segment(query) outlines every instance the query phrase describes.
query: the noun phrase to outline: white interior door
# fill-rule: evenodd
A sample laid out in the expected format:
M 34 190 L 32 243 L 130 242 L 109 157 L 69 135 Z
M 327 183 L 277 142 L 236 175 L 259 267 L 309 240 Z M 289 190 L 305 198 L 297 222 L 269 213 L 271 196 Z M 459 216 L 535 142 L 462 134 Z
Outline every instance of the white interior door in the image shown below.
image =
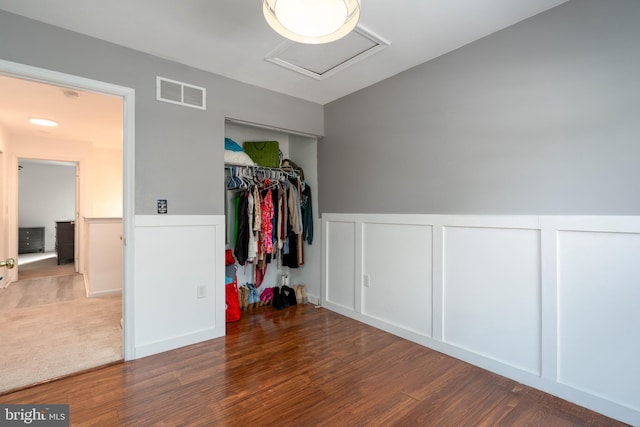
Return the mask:
M 8 240 L 8 236 L 4 212 L 5 212 L 5 194 L 4 187 L 5 189 L 4 166 L 4 153 L 0 150 L 0 260 L 4 260 L 7 253 Z M 8 278 L 6 272 L 6 268 L 0 268 L 0 276 L 3 276 L 0 280 L 0 288 L 5 287 L 8 282 Z

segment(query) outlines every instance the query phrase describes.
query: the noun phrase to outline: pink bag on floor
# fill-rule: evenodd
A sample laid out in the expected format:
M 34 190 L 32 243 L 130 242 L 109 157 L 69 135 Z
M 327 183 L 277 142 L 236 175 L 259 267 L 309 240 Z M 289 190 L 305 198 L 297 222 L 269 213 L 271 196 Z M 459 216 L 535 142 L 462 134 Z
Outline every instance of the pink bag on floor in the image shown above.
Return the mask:
M 260 296 L 261 304 L 262 305 L 267 305 L 271 304 L 273 297 L 273 288 L 265 288 L 261 294 Z

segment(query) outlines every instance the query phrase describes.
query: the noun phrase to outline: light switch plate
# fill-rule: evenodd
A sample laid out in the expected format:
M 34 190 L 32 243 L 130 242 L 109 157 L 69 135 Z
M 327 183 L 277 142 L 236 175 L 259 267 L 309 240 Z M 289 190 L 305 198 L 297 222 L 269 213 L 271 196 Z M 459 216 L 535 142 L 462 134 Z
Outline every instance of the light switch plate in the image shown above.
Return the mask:
M 197 298 L 205 298 L 206 296 L 206 287 L 204 286 L 198 286 L 197 289 Z

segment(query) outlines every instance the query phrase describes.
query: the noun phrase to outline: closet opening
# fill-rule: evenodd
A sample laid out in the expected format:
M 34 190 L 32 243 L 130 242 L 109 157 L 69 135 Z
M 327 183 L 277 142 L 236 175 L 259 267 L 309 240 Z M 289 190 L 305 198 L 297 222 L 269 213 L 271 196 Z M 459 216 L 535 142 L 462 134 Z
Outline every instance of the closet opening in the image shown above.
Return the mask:
M 320 224 L 315 204 L 317 200 L 317 137 L 231 120 L 225 121 L 225 220 L 226 224 L 225 243 L 225 280 L 228 323 L 259 310 L 284 310 L 293 305 L 307 303 L 319 304 L 320 278 L 320 241 L 318 237 Z

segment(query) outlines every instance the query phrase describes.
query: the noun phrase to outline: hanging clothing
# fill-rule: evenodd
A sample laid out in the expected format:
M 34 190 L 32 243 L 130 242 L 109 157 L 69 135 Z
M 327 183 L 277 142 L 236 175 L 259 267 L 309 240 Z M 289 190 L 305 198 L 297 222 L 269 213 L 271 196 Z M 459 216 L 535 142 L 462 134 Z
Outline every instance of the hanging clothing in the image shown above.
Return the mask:
M 253 230 L 257 232 L 261 230 L 261 226 L 262 220 L 261 211 L 260 194 L 257 186 L 253 186 L 254 211 L 254 221 Z
M 271 237 L 272 241 L 273 253 L 277 254 L 278 248 L 277 242 L 278 240 L 277 227 L 279 219 L 278 198 L 278 189 L 279 185 L 271 189 L 271 193 L 273 209 L 272 226 L 272 235 Z
M 256 238 L 255 227 L 255 208 L 256 202 L 254 198 L 254 193 L 250 191 L 247 198 L 248 200 L 248 220 L 249 232 L 247 254 L 247 261 L 252 262 L 256 259 L 258 251 L 258 243 Z M 257 204 L 259 205 L 259 200 Z
M 289 219 L 293 233 L 300 234 L 302 231 L 301 215 L 299 215 L 299 200 L 297 186 L 290 184 L 289 189 L 288 199 Z
M 239 201 L 241 197 L 241 195 L 236 195 L 236 197 L 234 197 L 234 210 L 235 214 L 234 231 L 233 237 L 234 247 L 238 240 L 238 217 Z
M 301 203 L 302 218 L 303 226 L 303 240 L 309 244 L 312 244 L 313 240 L 313 235 L 314 231 L 313 224 L 313 218 L 312 201 L 311 190 L 308 184 L 305 184 L 304 188 L 302 192 Z
M 261 194 L 262 197 L 260 202 L 261 206 L 261 237 L 262 251 L 266 254 L 271 254 L 273 251 L 273 237 L 272 239 L 273 231 L 273 222 L 272 222 L 274 214 L 273 203 L 270 188 Z
M 279 220 L 277 234 L 278 232 L 278 249 L 282 251 L 282 253 L 288 253 L 288 246 L 286 246 L 286 235 L 287 231 L 286 229 L 288 222 L 288 211 L 286 199 L 287 190 L 286 183 L 281 183 L 278 188 L 279 192 L 278 202 Z
M 229 182 L 234 184 L 233 189 L 241 191 L 236 200 L 236 220 L 237 234 L 234 247 L 234 255 L 240 265 L 252 263 L 256 288 L 263 282 L 269 264 L 275 260 L 279 266 L 285 266 L 296 268 L 304 264 L 304 242 L 311 243 L 313 239 L 313 219 L 310 188 L 300 179 L 289 174 L 279 175 L 266 171 L 259 179 L 255 173 L 252 178 L 245 169 L 239 172 L 236 168 L 230 169 Z
M 299 232 L 296 236 L 297 242 L 297 261 L 299 266 L 302 266 L 304 263 L 304 259 L 303 250 L 304 246 L 303 241 L 303 223 L 301 207 L 301 201 L 302 185 L 300 180 L 296 178 L 296 193 L 295 191 L 296 202 L 295 206 L 297 210 L 298 219 L 299 227 Z
M 236 245 L 234 249 L 234 254 L 239 264 L 244 266 L 247 261 L 248 257 L 249 230 L 248 203 L 248 198 L 246 193 L 238 198 L 237 220 L 238 226 L 238 232 L 236 240 Z

